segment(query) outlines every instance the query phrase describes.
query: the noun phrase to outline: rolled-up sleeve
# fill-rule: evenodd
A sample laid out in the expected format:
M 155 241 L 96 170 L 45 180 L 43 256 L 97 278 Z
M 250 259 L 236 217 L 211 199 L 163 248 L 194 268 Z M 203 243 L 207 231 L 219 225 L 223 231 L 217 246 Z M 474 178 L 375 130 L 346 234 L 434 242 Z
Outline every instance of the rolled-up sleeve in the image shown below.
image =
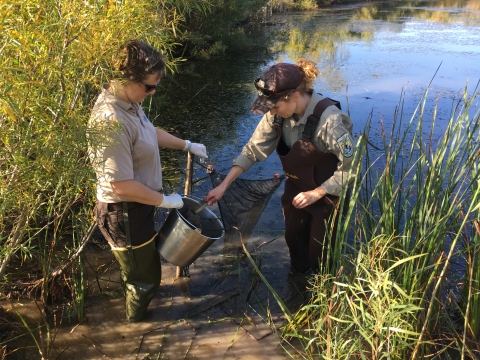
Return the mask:
M 247 172 L 256 162 L 264 161 L 276 148 L 277 132 L 273 125 L 273 117 L 267 113 L 262 118 L 247 144 L 243 147 L 241 154 L 233 160 L 233 165 L 242 167 Z
M 352 128 L 352 123 L 350 119 L 346 114 L 340 113 L 335 113 L 330 115 L 319 135 L 320 138 L 325 145 L 328 151 L 334 154 L 339 159 L 337 169 L 332 176 L 321 185 L 327 193 L 337 196 L 341 195 L 343 187 L 352 183 L 355 179 L 357 171 L 356 166 L 354 163 L 355 143 L 351 134 Z

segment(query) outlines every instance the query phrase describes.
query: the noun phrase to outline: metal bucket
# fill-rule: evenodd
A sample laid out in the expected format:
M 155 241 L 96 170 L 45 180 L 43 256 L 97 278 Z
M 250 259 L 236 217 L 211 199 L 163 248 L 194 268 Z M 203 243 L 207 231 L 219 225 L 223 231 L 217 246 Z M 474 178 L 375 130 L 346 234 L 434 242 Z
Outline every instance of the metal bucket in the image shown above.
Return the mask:
M 195 211 L 203 205 L 197 200 L 190 196 L 182 196 L 184 206 L 180 209 L 173 209 L 168 216 L 157 237 L 156 242 L 157 248 L 160 253 L 168 262 L 181 267 L 186 267 L 192 263 L 212 244 L 216 241 L 224 238 L 225 233 L 223 225 L 218 217 L 207 207 L 203 209 L 197 214 L 199 218 L 200 223 L 198 227 L 187 220 L 188 211 Z

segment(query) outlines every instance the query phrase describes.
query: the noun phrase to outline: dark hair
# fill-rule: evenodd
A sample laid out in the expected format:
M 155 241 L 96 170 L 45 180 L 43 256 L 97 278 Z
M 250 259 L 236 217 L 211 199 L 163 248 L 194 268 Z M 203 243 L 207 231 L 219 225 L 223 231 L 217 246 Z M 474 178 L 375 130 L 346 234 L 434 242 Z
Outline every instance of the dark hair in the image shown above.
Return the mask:
M 120 77 L 125 80 L 135 82 L 141 82 L 147 75 L 158 72 L 163 73 L 165 66 L 165 62 L 162 54 L 158 51 L 143 41 L 138 39 L 128 41 L 120 48 L 118 61 L 116 65 L 116 70 L 120 72 Z

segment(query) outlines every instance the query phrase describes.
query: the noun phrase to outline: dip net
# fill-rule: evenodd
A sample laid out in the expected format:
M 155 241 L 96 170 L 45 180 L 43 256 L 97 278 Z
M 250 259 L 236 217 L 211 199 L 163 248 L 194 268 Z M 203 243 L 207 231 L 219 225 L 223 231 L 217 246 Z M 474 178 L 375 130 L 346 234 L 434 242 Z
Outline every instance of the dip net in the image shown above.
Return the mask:
M 222 198 L 217 203 L 224 228 L 226 234 L 233 233 L 241 233 L 243 239 L 247 239 L 251 234 L 261 215 L 273 194 L 281 184 L 286 176 L 275 174 L 273 178 L 269 179 L 254 180 L 242 179 L 237 178 L 229 187 Z M 213 166 L 209 165 L 206 169 L 214 189 L 225 179 L 226 175 L 217 172 Z M 169 213 L 168 209 L 157 208 L 155 218 L 155 228 L 157 232 L 161 229 Z M 188 218 L 193 221 L 193 214 Z
M 232 243 L 237 243 L 236 238 L 241 235 L 244 240 L 249 238 L 261 215 L 275 191 L 281 184 L 285 176 L 276 174 L 270 179 L 252 180 L 237 178 L 228 188 L 221 199 L 217 203 L 224 227 L 226 235 L 226 241 L 228 237 Z M 218 186 L 225 179 L 226 175 L 217 172 L 213 167 L 209 166 L 207 169 L 214 188 Z
M 221 199 L 217 203 L 218 208 L 225 232 L 223 253 L 233 254 L 242 250 L 242 244 L 240 240 L 247 241 L 250 237 L 264 210 L 272 196 L 281 184 L 286 176 L 275 174 L 273 178 L 256 180 L 243 179 L 237 178 L 228 188 Z M 206 166 L 199 164 L 207 170 L 214 189 L 225 179 L 226 175 L 220 173 L 211 165 Z M 167 219 L 169 212 L 167 209 L 157 208 L 155 215 L 155 228 L 158 233 Z M 183 212 L 182 215 L 192 224 L 198 228 L 195 218 L 199 216 L 190 211 L 190 213 Z

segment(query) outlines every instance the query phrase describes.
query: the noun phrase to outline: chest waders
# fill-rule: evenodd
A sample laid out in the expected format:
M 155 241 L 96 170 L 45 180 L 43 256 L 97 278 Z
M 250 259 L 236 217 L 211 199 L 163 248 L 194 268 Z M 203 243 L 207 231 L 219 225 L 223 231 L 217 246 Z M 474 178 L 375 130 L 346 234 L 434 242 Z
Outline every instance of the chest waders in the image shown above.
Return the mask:
M 277 152 L 280 158 L 284 172 L 287 176 L 284 193 L 281 199 L 285 225 L 285 238 L 290 252 L 291 266 L 299 272 L 306 272 L 311 268 L 316 271 L 322 266 L 327 265 L 328 248 L 334 246 L 337 220 L 332 227 L 334 210 L 339 202 L 339 197 L 328 194 L 316 202 L 302 209 L 295 208 L 292 204 L 293 198 L 299 193 L 315 189 L 332 176 L 337 169 L 338 159 L 334 154 L 319 152 L 311 142 L 311 137 L 323 113 L 328 106 L 335 105 L 340 108 L 339 102 L 326 98 L 317 103 L 313 113 L 308 118 L 301 139 L 295 142 L 289 150 L 281 136 L 281 126 L 277 126 Z M 332 239 L 328 245 L 326 239 Z
M 126 319 L 131 322 L 139 321 L 145 316 L 147 308 L 159 288 L 161 277 L 161 267 L 159 254 L 155 246 L 155 236 L 153 215 L 154 207 L 148 205 L 127 202 L 110 204 L 97 202 L 96 211 L 97 222 L 102 233 L 112 247 L 112 251 L 121 268 L 121 278 L 122 286 L 126 300 Z M 132 237 L 135 242 L 136 246 L 132 246 Z M 125 246 L 117 245 L 117 241 L 122 245 L 124 240 Z

